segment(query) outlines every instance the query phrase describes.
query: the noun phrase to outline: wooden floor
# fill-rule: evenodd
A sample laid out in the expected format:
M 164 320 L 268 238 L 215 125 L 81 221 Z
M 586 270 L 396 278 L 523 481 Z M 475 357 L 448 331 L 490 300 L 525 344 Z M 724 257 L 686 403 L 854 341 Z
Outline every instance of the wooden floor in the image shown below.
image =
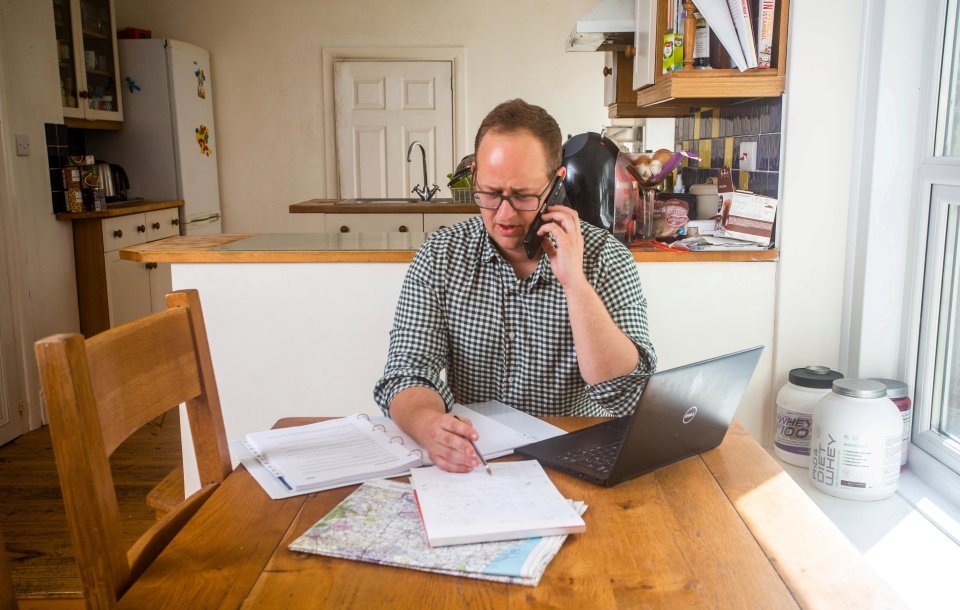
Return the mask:
M 18 597 L 80 597 L 80 582 L 74 559 L 48 429 L 44 427 L 24 435 L 0 448 L 0 526 L 3 530 Z M 132 544 L 155 520 L 155 513 L 146 503 L 146 494 L 169 472 L 180 464 L 179 414 L 174 408 L 162 419 L 147 425 L 120 446 L 110 460 L 128 546 Z

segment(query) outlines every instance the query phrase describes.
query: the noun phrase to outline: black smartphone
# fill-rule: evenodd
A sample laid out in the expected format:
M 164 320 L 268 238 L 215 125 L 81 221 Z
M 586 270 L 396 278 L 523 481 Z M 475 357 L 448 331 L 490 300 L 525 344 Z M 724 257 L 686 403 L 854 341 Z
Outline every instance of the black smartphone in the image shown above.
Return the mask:
M 545 222 L 543 216 L 547 211 L 547 207 L 553 205 L 566 204 L 566 195 L 563 178 L 557 174 L 548 188 L 548 192 L 544 201 L 540 212 L 535 218 L 523 240 L 525 251 L 529 259 L 534 259 L 540 247 L 543 236 L 537 234 L 538 231 Z

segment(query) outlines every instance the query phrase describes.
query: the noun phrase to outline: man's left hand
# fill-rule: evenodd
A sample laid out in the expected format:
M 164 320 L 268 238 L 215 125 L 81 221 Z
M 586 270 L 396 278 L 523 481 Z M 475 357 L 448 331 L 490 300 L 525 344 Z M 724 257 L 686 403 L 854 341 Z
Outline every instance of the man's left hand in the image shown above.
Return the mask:
M 554 274 L 563 287 L 568 287 L 574 282 L 585 279 L 583 271 L 584 242 L 577 211 L 569 207 L 560 205 L 548 206 L 548 211 L 542 216 L 546 222 L 537 233 L 546 237 L 542 240 L 542 246 L 549 259 Z M 547 232 L 554 237 L 556 245 L 546 236 Z

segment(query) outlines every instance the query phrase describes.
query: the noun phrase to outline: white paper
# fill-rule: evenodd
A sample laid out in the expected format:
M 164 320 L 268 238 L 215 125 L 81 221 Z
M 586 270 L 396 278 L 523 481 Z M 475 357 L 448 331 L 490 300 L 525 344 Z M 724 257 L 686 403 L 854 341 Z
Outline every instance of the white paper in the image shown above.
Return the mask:
M 726 0 L 698 0 L 696 3 L 697 9 L 703 16 L 722 44 L 739 70 L 744 71 L 748 68 L 732 18 Z
M 492 475 L 480 468 L 470 473 L 451 473 L 435 467 L 418 468 L 411 471 L 411 481 L 415 490 L 428 541 L 431 547 L 585 532 L 586 526 L 583 520 L 555 487 L 538 462 L 528 460 L 491 464 Z

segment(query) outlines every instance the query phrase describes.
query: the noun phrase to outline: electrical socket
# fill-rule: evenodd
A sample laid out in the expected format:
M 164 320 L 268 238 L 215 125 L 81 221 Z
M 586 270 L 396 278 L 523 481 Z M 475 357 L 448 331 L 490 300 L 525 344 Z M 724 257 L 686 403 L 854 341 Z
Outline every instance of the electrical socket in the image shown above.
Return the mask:
M 16 134 L 15 138 L 16 140 L 17 156 L 28 156 L 30 153 L 30 146 L 29 137 L 25 134 Z

